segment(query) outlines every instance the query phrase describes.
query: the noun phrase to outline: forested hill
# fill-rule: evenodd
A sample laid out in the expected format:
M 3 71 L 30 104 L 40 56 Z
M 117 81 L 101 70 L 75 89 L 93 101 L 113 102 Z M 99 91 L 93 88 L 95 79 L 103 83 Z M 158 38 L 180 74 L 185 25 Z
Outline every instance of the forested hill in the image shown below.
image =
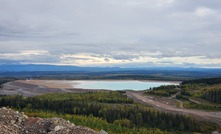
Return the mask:
M 200 84 L 201 83 L 210 85 L 217 84 L 221 83 L 221 77 L 219 78 L 205 78 L 201 79 L 191 80 L 183 81 L 182 84 Z
M 108 67 L 87 67 L 69 66 L 65 66 L 43 65 L 0 65 L 0 77 L 5 77 L 28 78 L 51 79 L 83 79 L 81 80 L 90 79 L 124 79 L 147 80 L 171 80 L 180 81 L 193 79 L 206 78 L 217 77 L 221 77 L 221 69 L 217 69 L 193 68 L 178 68 L 172 67 L 150 68 L 130 68 Z
M 183 81 L 182 84 L 182 89 L 181 94 L 184 96 L 190 97 L 198 99 L 203 99 L 214 103 L 221 104 L 221 77 L 217 78 L 208 78 L 193 80 Z M 205 107 L 204 105 L 204 108 L 211 109 L 211 107 L 207 106 Z M 220 107 L 221 106 L 216 106 L 216 108 Z M 202 105 L 201 106 L 202 108 Z

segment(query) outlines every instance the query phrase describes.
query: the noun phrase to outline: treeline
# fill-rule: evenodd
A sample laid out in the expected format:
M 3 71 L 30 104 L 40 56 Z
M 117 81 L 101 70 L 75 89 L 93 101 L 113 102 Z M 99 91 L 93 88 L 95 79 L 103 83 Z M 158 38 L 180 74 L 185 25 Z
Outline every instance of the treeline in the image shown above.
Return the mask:
M 45 94 L 34 98 L 37 98 L 47 100 L 69 100 L 81 102 L 86 102 L 88 101 L 93 102 L 110 103 L 126 103 L 131 104 L 133 103 L 133 99 L 127 97 L 127 95 L 121 93 L 126 93 L 122 91 L 101 91 L 103 92 L 97 91 L 91 91 L 93 92 L 81 93 L 67 93 L 59 94 L 55 93 L 51 94 Z
M 221 104 L 221 89 L 216 89 L 218 90 L 210 90 L 206 92 L 205 93 L 202 97 L 204 99 L 212 102 Z
M 203 84 L 201 83 L 210 85 L 217 84 L 221 83 L 221 78 L 206 78 L 202 79 L 190 80 L 184 81 L 183 80 L 182 85 L 187 84 Z
M 174 94 L 178 92 L 179 91 L 178 86 L 174 85 L 162 85 L 164 86 L 155 87 L 151 89 L 147 90 L 144 92 L 145 94 L 154 95 L 166 97 L 169 97 Z
M 79 101 L 79 99 L 71 99 L 73 98 L 61 99 L 65 96 L 71 95 L 69 94 L 61 94 L 61 98 L 59 100 L 57 94 L 54 96 L 55 94 L 50 94 L 51 98 L 39 97 L 35 97 L 25 98 L 21 96 L 15 96 L 11 97 L 5 96 L 0 97 L 0 106 L 7 106 L 15 108 L 22 110 L 28 110 L 33 111 L 37 110 L 48 111 L 65 114 L 80 115 L 90 116 L 102 118 L 102 119 L 107 121 L 107 122 L 116 124 L 122 126 L 131 128 L 136 127 L 141 128 L 139 127 L 144 127 L 159 128 L 163 130 L 173 130 L 195 132 L 205 132 L 214 129 L 213 127 L 204 127 L 204 125 L 200 123 L 195 121 L 193 118 L 181 115 L 177 115 L 168 113 L 161 112 L 145 107 L 135 104 L 129 103 L 123 105 L 121 101 L 109 102 L 102 103 L 98 100 L 94 100 L 93 98 L 88 97 L 83 101 Z M 74 95 L 80 98 L 80 96 L 84 97 L 83 94 Z M 95 94 L 96 97 L 96 93 L 92 93 L 90 95 Z M 58 98 L 52 99 L 53 97 L 57 97 Z
M 15 78 L 7 77 L 5 78 L 0 78 L 0 88 L 2 88 L 2 85 L 5 83 L 16 80 Z

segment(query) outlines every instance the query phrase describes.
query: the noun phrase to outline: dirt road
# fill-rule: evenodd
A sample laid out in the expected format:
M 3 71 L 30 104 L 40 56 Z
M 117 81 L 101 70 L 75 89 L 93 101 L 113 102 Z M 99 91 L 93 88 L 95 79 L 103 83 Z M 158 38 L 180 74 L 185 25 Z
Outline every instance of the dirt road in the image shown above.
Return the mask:
M 181 108 L 177 108 L 170 105 L 165 104 L 158 101 L 150 97 L 147 97 L 138 92 L 134 91 L 127 91 L 126 93 L 128 97 L 132 98 L 137 101 L 139 101 L 141 102 L 152 106 L 159 110 L 168 112 L 172 112 L 182 114 L 189 115 L 187 114 L 193 115 L 197 117 L 199 117 L 206 120 L 219 124 L 221 127 L 221 112 L 210 112 L 198 110 L 189 109 Z

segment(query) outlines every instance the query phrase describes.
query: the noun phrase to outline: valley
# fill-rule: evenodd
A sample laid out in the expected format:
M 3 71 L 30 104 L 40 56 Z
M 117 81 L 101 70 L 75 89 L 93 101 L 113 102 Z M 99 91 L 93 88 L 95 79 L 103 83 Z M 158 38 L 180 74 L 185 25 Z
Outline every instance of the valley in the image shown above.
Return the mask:
M 184 124 L 184 129 L 180 123 L 175 124 L 179 126 L 170 129 L 167 133 L 173 133 L 176 131 L 194 131 L 198 132 L 216 130 L 220 131 L 221 123 L 221 105 L 218 103 L 209 102 L 203 98 L 204 95 L 202 91 L 201 96 L 194 95 L 204 89 L 205 96 L 207 92 L 214 91 L 218 94 L 220 90 L 220 79 L 206 79 L 201 82 L 193 81 L 183 81 L 179 86 L 177 82 L 169 82 L 175 85 L 164 85 L 153 87 L 147 90 L 141 90 L 137 91 L 131 90 L 120 90 L 114 91 L 102 89 L 90 89 L 74 88 L 74 84 L 78 84 L 77 81 L 57 80 L 20 80 L 10 81 L 2 84 L 0 91 L 1 96 L 0 101 L 1 106 L 9 106 L 24 111 L 29 115 L 33 116 L 48 117 L 47 114 L 61 117 L 58 113 L 84 115 L 88 117 L 90 114 L 101 119 L 101 120 L 106 119 L 108 123 L 115 123 L 115 125 L 125 127 L 122 123 L 116 125 L 116 121 L 126 119 L 130 122 L 129 124 L 135 127 L 142 128 L 152 128 L 154 122 L 145 117 L 145 111 L 153 111 L 154 113 L 158 111 L 161 117 L 153 117 L 156 118 L 164 118 L 163 115 L 170 116 L 177 116 L 183 120 L 187 120 L 184 118 L 189 118 L 193 119 L 195 123 L 202 127 L 197 127 L 191 128 Z M 40 103 L 48 103 L 47 105 L 53 105 L 53 103 L 58 104 L 61 109 L 50 107 L 41 106 Z M 123 115 L 123 113 L 130 109 L 137 115 L 133 121 L 131 114 Z M 153 126 L 165 130 L 165 126 L 170 127 L 166 125 L 159 125 L 162 123 L 162 119 L 156 119 L 161 121 Z M 113 118 L 108 118 L 106 114 L 110 114 L 104 109 L 109 109 L 113 115 L 117 111 L 121 113 L 113 116 Z M 88 108 L 92 104 L 98 108 L 99 113 L 95 112 L 92 112 L 94 108 Z M 87 125 L 86 126 L 99 130 L 104 128 Z M 117 133 L 116 131 L 111 129 L 108 133 Z M 75 109 L 69 110 L 64 107 L 71 107 Z M 129 132 L 131 127 L 121 128 L 122 129 L 128 129 Z M 14 100 L 16 102 L 10 103 L 6 102 Z M 133 108 L 137 107 L 136 112 L 132 110 Z M 111 124 L 110 124 L 105 127 L 109 128 Z M 43 109 L 43 113 L 38 111 Z M 62 103 L 65 101 L 68 105 Z M 72 119 L 61 116 L 66 119 Z M 185 104 L 189 102 L 189 106 Z M 191 89 L 195 92 L 190 92 Z M 23 98 L 22 96 L 27 97 L 29 98 Z M 140 117 L 137 116 L 140 112 Z M 78 125 L 85 125 L 81 123 Z M 188 91 L 191 94 L 187 94 Z M 122 111 L 119 109 L 125 109 Z M 37 104 L 40 106 L 35 106 Z M 144 131 L 149 131 L 148 129 Z M 56 114 L 54 114 L 55 110 Z

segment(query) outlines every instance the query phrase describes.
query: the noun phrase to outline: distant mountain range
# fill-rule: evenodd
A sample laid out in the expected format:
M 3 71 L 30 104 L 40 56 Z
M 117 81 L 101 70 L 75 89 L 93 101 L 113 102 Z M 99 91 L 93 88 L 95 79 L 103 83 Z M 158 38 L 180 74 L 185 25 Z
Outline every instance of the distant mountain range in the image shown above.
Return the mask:
M 68 79 L 72 80 L 77 79 L 77 80 L 81 79 L 84 80 L 93 79 L 91 80 L 100 79 L 104 79 L 123 80 L 127 79 L 144 80 L 174 80 L 179 81 L 191 79 L 218 77 L 221 77 L 221 68 L 191 68 L 169 67 L 165 67 L 135 68 L 131 68 L 109 67 L 89 67 L 71 66 L 67 66 L 45 65 L 36 65 L 30 64 L 28 65 L 0 65 L 0 77 L 13 77 L 25 79 L 28 78 L 51 79 Z
M 27 72 L 46 71 L 61 71 L 65 72 L 70 71 L 91 72 L 95 72 L 120 71 L 133 71 L 137 70 L 139 71 L 143 70 L 148 71 L 152 70 L 167 71 L 167 70 L 170 71 L 174 70 L 175 71 L 221 71 L 221 68 L 190 68 L 172 67 L 158 67 L 140 68 L 129 68 L 111 67 L 89 67 L 71 66 L 67 66 L 49 65 L 39 65 L 31 64 L 23 65 L 19 64 L 15 65 L 7 65 L 3 64 L 5 65 L 0 65 L 0 72 Z

